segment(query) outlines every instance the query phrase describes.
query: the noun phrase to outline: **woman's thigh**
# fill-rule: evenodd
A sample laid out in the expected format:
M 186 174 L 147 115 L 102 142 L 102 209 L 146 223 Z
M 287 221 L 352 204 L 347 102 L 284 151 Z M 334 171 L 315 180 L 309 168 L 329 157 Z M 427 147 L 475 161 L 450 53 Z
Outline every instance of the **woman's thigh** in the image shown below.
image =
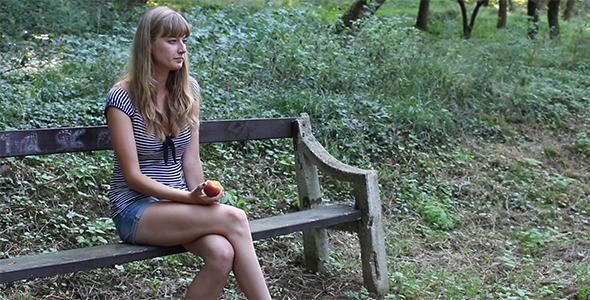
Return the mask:
M 237 208 L 223 204 L 203 205 L 197 205 L 166 201 L 159 201 L 148 206 L 143 213 L 139 220 L 135 239 L 137 243 L 164 246 L 169 246 L 189 243 L 203 236 L 211 234 L 216 234 L 227 237 L 237 231 L 245 231 L 249 234 L 248 221 L 244 212 Z
M 117 231 L 121 239 L 125 242 L 133 244 L 136 244 L 135 237 L 139 220 L 145 209 L 150 205 L 158 200 L 150 196 L 145 198 L 136 200 L 124 209 L 123 211 L 113 218 L 113 220 L 115 223 Z

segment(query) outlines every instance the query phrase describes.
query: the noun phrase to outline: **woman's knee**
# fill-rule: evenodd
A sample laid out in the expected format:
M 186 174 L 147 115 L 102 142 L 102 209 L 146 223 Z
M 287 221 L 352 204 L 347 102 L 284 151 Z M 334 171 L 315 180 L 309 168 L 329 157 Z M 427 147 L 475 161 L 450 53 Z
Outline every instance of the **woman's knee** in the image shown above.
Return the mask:
M 227 243 L 223 243 L 217 246 L 217 250 L 212 253 L 211 256 L 210 260 L 215 261 L 220 264 L 223 264 L 230 268 L 230 271 L 233 264 L 235 253 L 235 252 L 233 247 L 229 241 Z
M 233 207 L 229 207 L 227 212 L 227 216 L 226 221 L 230 223 L 234 228 L 243 230 L 247 230 L 249 234 L 249 224 L 248 219 L 246 214 L 243 210 Z
M 230 242 L 225 237 L 217 235 L 208 235 L 190 243 L 184 245 L 185 248 L 193 253 L 202 257 L 205 262 L 210 268 L 214 268 L 223 273 L 228 273 L 232 270 L 235 253 L 234 248 Z
M 225 242 L 219 242 L 211 246 L 211 250 L 207 251 L 207 255 L 202 256 L 205 264 L 215 269 L 219 272 L 224 274 L 228 274 L 233 269 L 233 265 L 235 253 L 233 247 L 229 241 L 225 240 Z

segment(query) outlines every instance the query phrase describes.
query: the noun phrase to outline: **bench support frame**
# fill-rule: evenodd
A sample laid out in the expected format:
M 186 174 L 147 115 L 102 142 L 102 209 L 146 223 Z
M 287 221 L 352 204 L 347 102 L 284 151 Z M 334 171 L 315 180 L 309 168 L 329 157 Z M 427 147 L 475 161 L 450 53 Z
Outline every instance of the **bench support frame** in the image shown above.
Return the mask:
M 311 123 L 308 115 L 303 113 L 295 124 L 298 126 L 295 141 L 295 164 L 300 204 L 303 210 L 322 206 L 321 194 L 318 171 L 339 180 L 352 183 L 355 200 L 355 207 L 361 210 L 361 220 L 357 221 L 352 224 L 341 224 L 336 229 L 354 230 L 359 238 L 364 284 L 369 291 L 378 294 L 385 294 L 389 289 L 388 273 L 382 217 L 382 210 L 377 171 L 361 169 L 344 164 L 328 153 L 312 134 Z M 325 272 L 329 257 L 329 250 L 326 229 L 304 230 L 304 251 L 307 268 L 313 272 Z

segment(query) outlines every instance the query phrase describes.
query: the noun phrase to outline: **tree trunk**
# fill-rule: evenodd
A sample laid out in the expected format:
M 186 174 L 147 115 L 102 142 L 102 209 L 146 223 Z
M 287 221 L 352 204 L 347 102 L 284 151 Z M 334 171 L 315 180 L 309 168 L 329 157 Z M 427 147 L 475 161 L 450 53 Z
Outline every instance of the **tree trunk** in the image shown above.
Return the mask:
M 497 27 L 498 28 L 506 28 L 507 20 L 507 0 L 499 0 L 498 20 Z
M 548 10 L 547 12 L 549 29 L 550 33 L 550 37 L 551 39 L 555 38 L 559 35 L 560 31 L 559 26 L 559 12 L 560 0 L 550 0 L 548 6 Z
M 464 0 L 457 0 L 460 6 L 462 18 L 463 28 L 463 35 L 464 39 L 469 39 L 471 34 L 471 30 L 468 25 L 468 20 L 467 13 Z
M 513 0 L 508 0 L 509 5 L 510 7 L 510 11 L 513 12 L 515 11 L 515 6 Z
M 416 25 L 417 28 L 423 31 L 427 31 L 428 22 L 429 8 L 430 0 L 420 0 L 420 2 L 417 20 Z
M 354 30 L 354 22 L 371 16 L 375 13 L 386 0 L 375 0 L 371 1 L 363 0 L 358 0 L 352 4 L 347 11 L 342 17 L 342 22 L 344 26 Z M 341 32 L 345 28 L 338 28 L 337 32 Z
M 479 1 L 478 1 L 474 10 L 471 17 L 470 28 L 473 29 L 476 17 L 480 8 L 487 3 L 488 3 L 488 0 L 481 0 Z
M 538 32 L 538 21 L 537 0 L 528 0 L 527 7 L 527 14 L 530 19 L 531 25 L 528 35 L 529 40 L 530 39 L 534 39 Z
M 575 0 L 567 0 L 565 10 L 563 14 L 563 20 L 568 20 L 572 17 Z
M 477 16 L 477 14 L 481 6 L 485 4 L 487 0 L 482 0 L 478 1 L 474 10 L 471 17 L 471 21 L 469 23 L 468 21 L 467 12 L 464 0 L 457 0 L 460 6 L 463 22 L 463 33 L 464 39 L 470 39 L 472 30 L 473 29 L 475 20 Z

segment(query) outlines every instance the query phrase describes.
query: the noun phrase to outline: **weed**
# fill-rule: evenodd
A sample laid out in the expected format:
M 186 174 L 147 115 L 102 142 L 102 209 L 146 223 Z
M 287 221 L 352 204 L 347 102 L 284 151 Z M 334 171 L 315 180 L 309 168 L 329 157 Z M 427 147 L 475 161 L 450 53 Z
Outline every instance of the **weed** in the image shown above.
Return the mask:
M 363 287 L 360 292 L 352 291 L 348 291 L 344 292 L 344 294 L 354 299 L 375 299 L 369 295 L 369 293 L 365 287 Z
M 584 287 L 579 290 L 577 294 L 577 299 L 580 300 L 586 300 L 590 294 L 590 287 Z

